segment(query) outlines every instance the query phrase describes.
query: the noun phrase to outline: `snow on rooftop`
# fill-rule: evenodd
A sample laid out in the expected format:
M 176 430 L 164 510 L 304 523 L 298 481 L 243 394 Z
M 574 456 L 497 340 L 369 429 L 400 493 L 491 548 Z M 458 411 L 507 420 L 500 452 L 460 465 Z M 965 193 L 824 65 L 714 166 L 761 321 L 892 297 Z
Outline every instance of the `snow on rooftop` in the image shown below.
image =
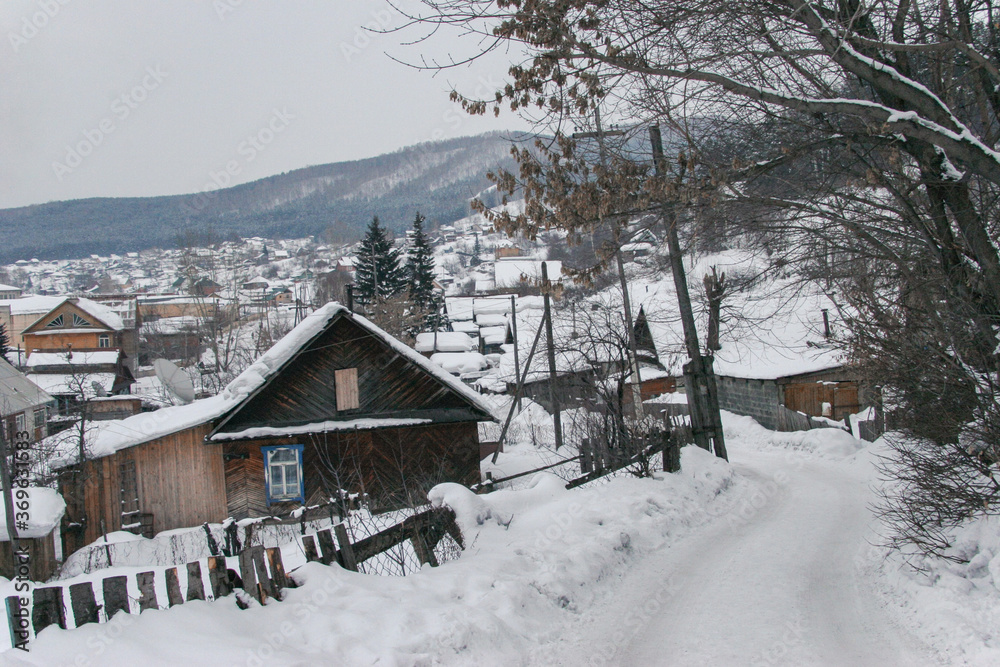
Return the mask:
M 302 425 L 286 427 L 256 427 L 237 432 L 217 433 L 211 437 L 211 441 L 218 441 L 288 436 L 316 433 L 368 430 L 382 428 L 405 427 L 430 423 L 432 419 L 422 418 L 364 418 L 351 420 L 334 420 Z
M 477 352 L 440 352 L 432 355 L 430 359 L 431 362 L 438 365 L 450 374 L 458 374 L 473 373 L 484 369 L 488 367 L 488 363 L 484 355 Z
M 24 527 L 19 520 L 16 532 L 18 537 L 27 539 L 44 537 L 50 533 L 59 523 L 65 513 L 66 503 L 60 494 L 55 489 L 40 487 L 30 487 L 26 489 L 28 496 L 27 501 L 30 511 Z M 0 543 L 9 541 L 5 512 L 0 511 Z
M 453 321 L 451 324 L 451 328 L 456 332 L 461 332 L 469 334 L 469 335 L 478 336 L 479 329 L 479 325 L 472 321 Z
M 66 300 L 65 297 L 51 296 L 30 296 L 6 301 L 3 303 L 10 306 L 12 315 L 21 315 L 36 314 L 41 315 L 47 313 Z
M 506 287 L 515 286 L 522 282 L 539 282 L 542 278 L 542 265 L 545 263 L 549 280 L 555 282 L 562 281 L 562 262 L 557 260 L 544 261 L 520 258 L 497 259 L 494 266 L 495 283 L 497 287 Z
M 206 423 L 221 416 L 237 406 L 324 329 L 334 316 L 348 310 L 339 303 L 331 302 L 312 313 L 223 389 L 217 396 L 195 401 L 187 405 L 169 407 L 119 420 L 93 422 L 93 432 L 87 432 L 92 457 L 108 456 L 116 451 Z M 492 404 L 439 367 L 361 316 L 352 314 L 353 319 L 399 354 L 419 366 L 484 412 L 496 418 Z M 69 438 L 63 445 L 64 454 L 55 467 L 70 465 L 76 461 L 76 452 Z
M 419 352 L 466 352 L 475 349 L 476 341 L 464 332 L 425 332 L 417 335 L 414 349 Z
M 80 309 L 97 318 L 115 330 L 121 330 L 125 329 L 123 321 L 119 315 L 106 305 L 84 298 L 78 298 L 75 303 Z
M 87 373 L 82 375 L 70 373 L 27 373 L 27 378 L 50 395 L 77 395 L 82 392 L 86 398 L 93 398 L 99 393 L 95 386 L 95 383 L 108 393 L 112 391 L 116 378 L 116 373 Z
M 476 316 L 476 323 L 481 327 L 505 327 L 507 322 L 507 316 L 500 314 L 483 314 Z
M 90 351 L 86 352 L 74 351 L 70 357 L 64 352 L 52 353 L 35 351 L 30 353 L 26 363 L 28 368 L 36 368 L 42 366 L 55 366 L 78 365 L 82 366 L 99 365 L 115 365 L 118 361 L 120 352 L 116 350 L 108 350 L 106 351 Z
M 506 326 L 497 326 L 495 327 L 484 327 L 479 331 L 485 345 L 498 345 L 504 343 L 506 336 Z

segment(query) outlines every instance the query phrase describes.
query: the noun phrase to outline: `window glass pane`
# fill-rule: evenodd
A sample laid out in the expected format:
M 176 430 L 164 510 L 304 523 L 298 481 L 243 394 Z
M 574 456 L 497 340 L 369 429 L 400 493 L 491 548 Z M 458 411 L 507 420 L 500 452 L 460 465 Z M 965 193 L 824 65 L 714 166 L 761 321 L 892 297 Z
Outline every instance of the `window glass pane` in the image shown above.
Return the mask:
M 278 465 L 271 466 L 272 488 L 272 496 L 279 497 L 285 495 L 284 466 Z
M 283 462 L 297 462 L 297 457 L 294 450 L 287 448 L 282 448 L 273 451 L 270 459 L 272 463 Z
M 301 482 L 301 476 L 298 451 L 294 448 L 286 447 L 281 447 L 268 451 L 267 456 L 267 465 L 269 480 L 269 499 L 273 501 L 299 497 L 301 492 L 300 486 Z

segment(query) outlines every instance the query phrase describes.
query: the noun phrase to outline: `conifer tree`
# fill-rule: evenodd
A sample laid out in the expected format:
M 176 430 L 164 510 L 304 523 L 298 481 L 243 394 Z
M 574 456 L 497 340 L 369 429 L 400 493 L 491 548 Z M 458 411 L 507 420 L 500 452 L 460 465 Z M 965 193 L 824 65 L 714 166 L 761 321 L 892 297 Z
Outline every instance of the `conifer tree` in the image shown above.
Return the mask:
M 422 310 L 426 310 L 434 296 L 434 260 L 431 249 L 423 229 L 424 216 L 417 212 L 413 224 L 413 235 L 412 248 L 409 255 L 408 274 L 410 283 L 409 288 L 410 300 L 415 307 Z
M 478 266 L 482 261 L 480 257 L 482 250 L 478 233 L 475 236 L 474 246 L 472 252 L 472 256 L 470 260 L 470 266 Z
M 359 302 L 366 305 L 382 301 L 400 292 L 405 286 L 405 276 L 400 264 L 399 249 L 394 247 L 385 230 L 380 224 L 378 216 L 374 216 L 361 245 L 356 268 L 356 292 Z
M 6 360 L 7 354 L 10 350 L 10 340 L 4 323 L 0 321 L 0 357 Z

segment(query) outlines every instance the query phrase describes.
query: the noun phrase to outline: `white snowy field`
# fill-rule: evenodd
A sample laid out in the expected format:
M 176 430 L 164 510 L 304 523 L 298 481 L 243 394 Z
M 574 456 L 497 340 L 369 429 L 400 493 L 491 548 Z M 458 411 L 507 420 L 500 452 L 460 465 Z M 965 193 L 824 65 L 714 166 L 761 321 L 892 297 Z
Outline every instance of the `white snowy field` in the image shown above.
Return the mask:
M 986 522 L 969 528 L 961 545 L 974 561 L 965 566 L 928 563 L 928 574 L 915 575 L 871 543 L 875 528 L 870 510 L 873 453 L 846 435 L 828 430 L 783 435 L 767 431 L 746 418 L 725 415 L 732 466 L 690 446 L 683 451 L 682 473 L 651 479 L 618 478 L 594 487 L 565 491 L 562 480 L 542 472 L 520 490 L 505 489 L 477 497 L 454 485 L 439 487 L 433 498 L 456 508 L 469 546 L 462 558 L 405 578 L 372 577 L 308 563 L 294 574 L 303 586 L 288 591 L 285 600 L 240 611 L 231 597 L 213 602 L 195 602 L 73 630 L 45 629 L 28 652 L 8 651 L 0 656 L 4 665 L 580 665 L 1000 665 L 1000 645 L 995 638 L 1000 617 L 1000 562 L 997 524 Z

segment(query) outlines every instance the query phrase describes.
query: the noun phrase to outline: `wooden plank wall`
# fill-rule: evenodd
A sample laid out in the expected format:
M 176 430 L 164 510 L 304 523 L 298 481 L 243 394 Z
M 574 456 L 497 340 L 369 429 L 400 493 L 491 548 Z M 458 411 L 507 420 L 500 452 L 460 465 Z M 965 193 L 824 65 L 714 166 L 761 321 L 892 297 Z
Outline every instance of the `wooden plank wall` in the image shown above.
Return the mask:
M 226 518 L 225 477 L 221 444 L 205 444 L 204 439 L 210 429 L 207 424 L 188 429 L 87 462 L 83 466 L 81 484 L 84 490 L 82 507 L 75 491 L 78 486 L 69 470 L 60 476 L 60 488 L 67 500 L 67 522 L 77 522 L 86 517 L 83 531 L 64 530 L 67 554 L 97 539 L 101 534 L 101 519 L 108 533 L 121 529 L 120 464 L 127 460 L 135 460 L 140 512 L 153 514 L 153 530 L 157 532 L 209 522 L 219 522 Z
M 319 338 L 256 396 L 245 403 L 224 427 L 225 432 L 236 432 L 251 427 L 320 422 L 332 418 L 355 418 L 381 415 L 392 411 L 460 408 L 467 408 L 467 403 L 461 396 L 344 316 Z M 357 368 L 358 408 L 345 411 L 337 409 L 336 371 Z
M 833 408 L 832 418 L 836 420 L 842 420 L 846 415 L 857 412 L 861 409 L 859 403 L 859 392 L 857 383 L 852 381 L 832 382 L 821 382 L 800 382 L 790 383 L 784 386 L 785 406 L 791 410 L 801 412 L 813 416 L 822 416 L 822 406 L 824 402 L 830 403 Z
M 227 443 L 224 450 L 228 461 L 226 467 L 226 485 L 229 515 L 236 519 L 287 514 L 299 503 L 279 503 L 268 507 L 266 503 L 261 447 L 285 444 L 304 444 L 303 459 L 306 505 L 326 502 L 340 487 L 354 493 L 367 493 L 376 508 L 401 506 L 409 503 L 426 501 L 426 491 L 438 482 L 449 481 L 470 485 L 480 482 L 477 424 L 472 422 L 354 432 L 318 434 L 307 436 Z
M 40 538 L 24 539 L 20 540 L 21 547 L 27 547 L 30 559 L 28 577 L 34 581 L 46 581 L 54 572 L 59 564 L 55 558 L 54 532 Z M 11 542 L 3 540 L 0 544 L 0 575 L 12 580 L 15 576 Z

